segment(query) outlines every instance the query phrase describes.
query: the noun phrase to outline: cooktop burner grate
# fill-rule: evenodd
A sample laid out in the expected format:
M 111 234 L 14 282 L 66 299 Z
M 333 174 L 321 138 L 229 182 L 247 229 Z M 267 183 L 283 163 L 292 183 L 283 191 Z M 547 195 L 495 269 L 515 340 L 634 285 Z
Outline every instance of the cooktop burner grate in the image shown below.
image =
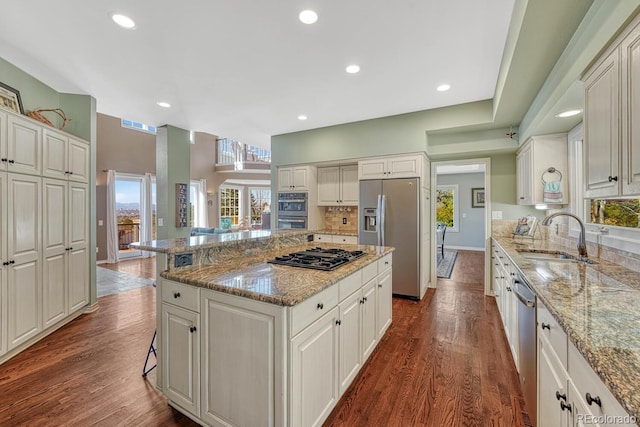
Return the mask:
M 363 251 L 358 250 L 354 251 L 349 251 L 337 248 L 323 248 L 317 247 L 302 251 L 293 253 L 277 257 L 273 260 L 267 261 L 269 263 L 290 266 L 315 269 L 319 270 L 330 271 L 366 255 Z

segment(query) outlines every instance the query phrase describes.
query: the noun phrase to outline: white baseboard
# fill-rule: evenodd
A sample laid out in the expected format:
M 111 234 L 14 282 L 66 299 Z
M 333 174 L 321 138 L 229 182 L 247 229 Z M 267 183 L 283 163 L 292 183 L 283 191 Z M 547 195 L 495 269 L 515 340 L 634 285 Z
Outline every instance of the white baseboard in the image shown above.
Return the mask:
M 479 251 L 484 252 L 486 248 L 482 247 L 477 247 L 459 246 L 455 246 L 445 245 L 445 250 L 449 249 L 464 250 L 475 251 Z

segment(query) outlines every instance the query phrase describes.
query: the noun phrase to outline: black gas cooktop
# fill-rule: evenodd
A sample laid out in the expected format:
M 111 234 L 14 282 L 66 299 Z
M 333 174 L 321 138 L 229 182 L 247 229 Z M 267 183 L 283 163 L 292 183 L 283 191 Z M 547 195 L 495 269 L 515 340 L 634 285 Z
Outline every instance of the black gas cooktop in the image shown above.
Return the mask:
M 367 254 L 361 250 L 352 251 L 336 248 L 324 248 L 316 247 L 305 251 L 297 252 L 281 256 L 266 262 L 275 264 L 330 271 L 355 260 Z

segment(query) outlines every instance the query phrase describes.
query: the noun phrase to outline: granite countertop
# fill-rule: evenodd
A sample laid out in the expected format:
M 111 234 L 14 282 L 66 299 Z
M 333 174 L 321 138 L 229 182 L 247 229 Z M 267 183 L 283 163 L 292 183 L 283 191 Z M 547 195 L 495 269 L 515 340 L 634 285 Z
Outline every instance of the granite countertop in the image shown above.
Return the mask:
M 637 306 L 640 299 L 640 273 L 625 268 L 616 264 L 593 257 L 597 264 L 593 264 L 532 260 L 523 257 L 517 250 L 536 251 L 561 251 L 577 257 L 576 247 L 568 247 L 546 241 L 529 242 L 505 237 L 493 237 L 529 281 L 538 297 L 565 331 L 571 341 L 630 415 L 640 419 L 640 394 L 637 389 L 640 382 L 640 311 Z
M 227 246 L 232 245 L 236 242 L 252 240 L 267 240 L 276 237 L 280 237 L 295 236 L 301 234 L 313 234 L 313 231 L 303 230 L 250 230 L 246 231 L 242 231 L 219 234 L 192 236 L 181 238 L 132 243 L 131 246 L 147 251 L 162 253 L 175 253 L 188 252 L 197 249 L 204 249 L 219 246 Z
M 357 237 L 358 235 L 357 229 L 356 231 L 337 230 L 327 229 L 321 229 L 315 231 L 314 234 L 326 234 L 330 235 L 349 236 L 353 236 Z
M 353 245 L 353 250 L 362 250 L 368 254 L 333 271 L 325 271 L 280 265 L 268 264 L 266 261 L 282 255 L 315 247 L 331 248 L 335 244 L 312 242 L 303 245 L 265 251 L 249 255 L 242 255 L 230 262 L 196 266 L 182 267 L 160 273 L 163 278 L 191 285 L 210 289 L 283 306 L 293 306 L 316 294 L 354 272 L 392 252 L 395 248 L 364 245 Z

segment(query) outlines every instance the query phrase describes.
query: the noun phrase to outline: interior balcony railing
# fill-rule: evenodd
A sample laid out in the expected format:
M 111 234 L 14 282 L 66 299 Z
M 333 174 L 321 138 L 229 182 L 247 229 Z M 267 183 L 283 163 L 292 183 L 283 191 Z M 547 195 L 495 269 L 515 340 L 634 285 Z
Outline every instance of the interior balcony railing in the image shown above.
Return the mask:
M 271 151 L 267 149 L 246 144 L 241 144 L 240 142 L 227 138 L 222 138 L 217 140 L 217 150 L 216 171 L 222 172 L 227 171 L 262 171 L 266 172 L 270 171 L 271 165 Z
M 118 242 L 120 251 L 126 251 L 131 249 L 130 246 L 131 243 L 140 241 L 140 224 L 134 223 L 117 223 L 118 233 Z

